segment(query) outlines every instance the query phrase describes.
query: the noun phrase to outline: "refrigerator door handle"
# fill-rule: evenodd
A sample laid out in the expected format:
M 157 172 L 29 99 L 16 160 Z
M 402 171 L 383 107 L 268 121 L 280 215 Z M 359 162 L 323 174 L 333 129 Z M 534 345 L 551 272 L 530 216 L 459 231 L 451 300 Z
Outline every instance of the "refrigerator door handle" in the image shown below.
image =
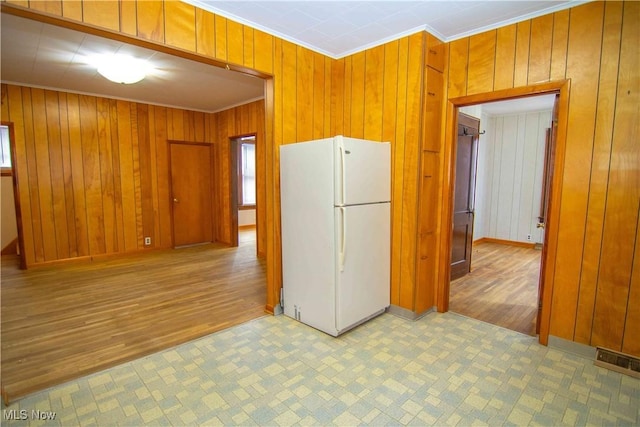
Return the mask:
M 344 207 L 340 207 L 341 217 L 341 223 L 342 221 L 341 228 L 340 245 L 339 258 L 339 267 L 341 272 L 344 271 L 344 266 L 346 254 L 346 211 Z
M 342 142 L 340 142 L 339 149 L 340 154 L 341 170 L 340 178 L 341 190 L 341 205 L 345 205 L 346 195 L 346 179 L 345 175 L 346 173 L 345 154 L 345 150 L 344 146 Z

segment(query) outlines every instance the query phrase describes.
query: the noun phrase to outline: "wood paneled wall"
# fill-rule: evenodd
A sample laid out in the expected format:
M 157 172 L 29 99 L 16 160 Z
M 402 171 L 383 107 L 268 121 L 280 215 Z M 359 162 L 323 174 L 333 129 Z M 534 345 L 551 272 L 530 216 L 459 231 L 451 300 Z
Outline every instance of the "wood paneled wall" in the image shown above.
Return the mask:
M 258 254 L 262 257 L 266 257 L 266 237 L 263 231 L 266 219 L 266 183 L 265 132 L 265 105 L 263 99 L 214 114 L 214 126 L 216 138 L 216 163 L 219 167 L 214 171 L 215 181 L 219 183 L 218 189 L 220 193 L 216 198 L 216 205 L 220 207 L 220 216 L 215 230 L 216 240 L 227 243 L 232 241 L 231 237 L 230 198 L 229 194 L 233 191 L 230 186 L 231 150 L 230 138 L 252 134 L 256 134 L 256 155 L 257 193 L 256 210 L 257 248 Z
M 131 252 L 148 248 L 172 248 L 172 233 L 167 140 L 214 143 L 216 136 L 213 131 L 214 115 L 204 113 L 84 95 L 2 84 L 2 119 L 13 123 L 23 229 L 25 262 L 29 265 L 72 258 Z M 144 236 L 152 237 L 152 246 L 144 246 Z
M 352 137 L 391 142 L 392 160 L 392 217 L 391 304 L 413 311 L 416 295 L 416 266 L 419 169 L 421 136 L 420 132 L 424 66 L 424 33 L 419 33 L 358 53 L 336 61 L 333 68 L 333 82 L 332 133 Z
M 640 2 L 593 2 L 451 42 L 448 83 L 449 99 L 541 82 L 571 79 L 564 172 L 560 197 L 561 204 L 554 274 L 550 324 L 550 334 L 565 339 L 640 355 L 640 283 L 637 266 L 639 257 L 640 159 L 639 141 L 640 69 L 638 50 Z

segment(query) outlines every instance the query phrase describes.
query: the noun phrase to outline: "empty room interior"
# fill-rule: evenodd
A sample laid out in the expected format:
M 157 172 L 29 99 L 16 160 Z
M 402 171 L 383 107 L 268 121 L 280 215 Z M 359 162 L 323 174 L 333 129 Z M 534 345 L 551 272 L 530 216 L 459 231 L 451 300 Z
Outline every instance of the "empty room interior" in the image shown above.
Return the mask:
M 638 425 L 640 421 L 640 123 L 639 2 L 572 0 L 521 2 L 408 1 L 342 2 L 221 2 L 204 0 L 8 1 L 1 2 L 1 94 L 2 180 L 0 314 L 2 422 L 11 425 L 446 425 Z

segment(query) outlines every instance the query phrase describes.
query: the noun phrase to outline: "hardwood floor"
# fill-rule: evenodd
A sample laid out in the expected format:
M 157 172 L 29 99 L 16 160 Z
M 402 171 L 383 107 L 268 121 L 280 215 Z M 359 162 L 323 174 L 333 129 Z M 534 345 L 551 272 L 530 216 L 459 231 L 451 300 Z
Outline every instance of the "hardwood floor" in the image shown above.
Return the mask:
M 77 262 L 22 271 L 17 268 L 17 257 L 2 257 L 1 312 L 2 343 L 1 366 L 3 394 L 12 400 L 33 392 L 210 334 L 214 332 L 264 315 L 266 296 L 265 262 L 256 258 L 255 230 L 243 230 L 239 239 L 240 245 L 237 249 L 214 244 L 136 254 L 129 257 L 91 262 Z
M 526 334 L 535 336 L 535 325 L 537 313 L 538 283 L 541 251 L 533 249 L 494 243 L 482 243 L 473 245 L 471 273 L 450 283 L 450 310 L 457 313 Z

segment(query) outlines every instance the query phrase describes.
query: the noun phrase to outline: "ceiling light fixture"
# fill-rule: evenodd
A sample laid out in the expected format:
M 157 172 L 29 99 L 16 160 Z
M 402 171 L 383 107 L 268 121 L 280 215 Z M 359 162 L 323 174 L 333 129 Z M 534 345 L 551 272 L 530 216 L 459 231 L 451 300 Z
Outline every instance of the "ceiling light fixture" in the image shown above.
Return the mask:
M 97 62 L 97 70 L 102 76 L 115 83 L 128 84 L 133 84 L 138 82 L 145 78 L 148 71 L 150 71 L 150 67 L 147 62 L 127 55 L 119 54 L 102 56 Z

